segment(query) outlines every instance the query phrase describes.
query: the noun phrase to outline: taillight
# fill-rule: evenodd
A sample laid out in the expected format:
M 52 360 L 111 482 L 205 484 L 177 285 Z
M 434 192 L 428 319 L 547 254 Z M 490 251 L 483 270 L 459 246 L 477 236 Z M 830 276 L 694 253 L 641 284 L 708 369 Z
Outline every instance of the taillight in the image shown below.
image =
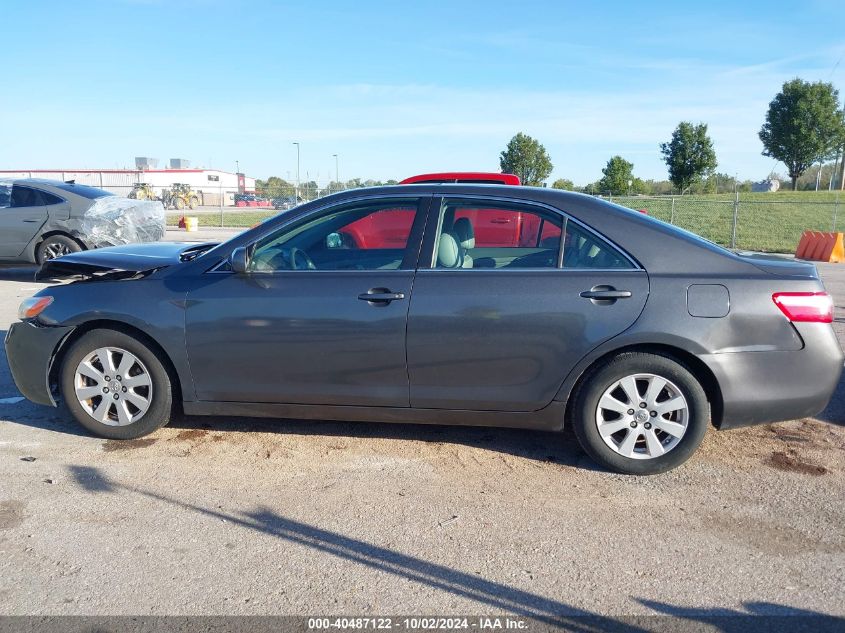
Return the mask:
M 781 292 L 772 294 L 772 299 L 785 316 L 792 322 L 808 322 L 829 323 L 833 322 L 833 300 L 827 292 Z

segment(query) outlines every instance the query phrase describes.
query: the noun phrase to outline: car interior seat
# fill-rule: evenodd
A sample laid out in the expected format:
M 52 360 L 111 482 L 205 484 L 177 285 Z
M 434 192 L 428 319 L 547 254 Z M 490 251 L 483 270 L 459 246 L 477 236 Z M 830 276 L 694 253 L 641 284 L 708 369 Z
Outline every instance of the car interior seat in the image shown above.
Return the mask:
M 440 236 L 437 253 L 437 266 L 443 268 L 461 268 L 464 254 L 464 250 L 455 236 L 451 233 L 444 232 Z
M 475 241 L 474 228 L 469 218 L 464 217 L 455 220 L 452 233 L 456 238 L 463 251 L 463 255 L 461 265 L 462 268 L 473 268 L 473 259 L 467 250 L 475 248 Z

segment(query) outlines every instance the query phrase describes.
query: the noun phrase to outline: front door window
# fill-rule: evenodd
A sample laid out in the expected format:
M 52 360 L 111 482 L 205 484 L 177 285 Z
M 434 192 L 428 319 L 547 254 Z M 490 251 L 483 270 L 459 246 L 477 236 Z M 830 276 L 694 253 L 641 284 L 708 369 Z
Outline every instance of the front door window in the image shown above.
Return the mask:
M 411 266 L 406 260 L 412 227 L 417 213 L 418 201 L 391 200 L 356 204 L 299 223 L 293 227 L 286 227 L 255 244 L 250 260 L 250 272 L 270 272 L 296 270 L 342 271 L 347 270 L 373 271 L 378 270 L 394 270 Z

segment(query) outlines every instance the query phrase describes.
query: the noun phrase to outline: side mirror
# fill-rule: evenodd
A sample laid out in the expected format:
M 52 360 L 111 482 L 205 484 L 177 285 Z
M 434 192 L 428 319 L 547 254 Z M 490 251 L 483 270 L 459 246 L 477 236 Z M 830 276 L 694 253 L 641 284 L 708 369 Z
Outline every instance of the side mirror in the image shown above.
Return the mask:
M 237 247 L 232 253 L 230 257 L 230 264 L 233 271 L 238 274 L 243 274 L 248 272 L 249 262 L 248 249 L 245 247 Z

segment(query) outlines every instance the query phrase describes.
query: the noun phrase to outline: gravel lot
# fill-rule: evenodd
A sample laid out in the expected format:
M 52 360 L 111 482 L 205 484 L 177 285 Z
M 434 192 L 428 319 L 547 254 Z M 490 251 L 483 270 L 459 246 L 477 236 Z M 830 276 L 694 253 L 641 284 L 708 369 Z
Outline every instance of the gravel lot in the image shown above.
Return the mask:
M 688 616 L 741 613 L 845 615 L 845 385 L 820 417 L 709 435 L 696 456 L 677 471 L 646 479 L 598 471 L 578 447 L 573 435 L 507 430 L 319 422 L 192 418 L 175 423 L 148 438 L 123 443 L 88 437 L 64 412 L 19 401 L 3 356 L 0 363 L 0 614 L 500 614 L 571 615 L 684 614 Z M 0 329 L 4 335 L 20 301 L 40 287 L 31 281 L 32 269 L 0 268 Z M 845 265 L 820 265 L 822 274 L 841 315 L 845 315 Z M 845 316 L 835 324 L 841 341 L 845 339 Z

